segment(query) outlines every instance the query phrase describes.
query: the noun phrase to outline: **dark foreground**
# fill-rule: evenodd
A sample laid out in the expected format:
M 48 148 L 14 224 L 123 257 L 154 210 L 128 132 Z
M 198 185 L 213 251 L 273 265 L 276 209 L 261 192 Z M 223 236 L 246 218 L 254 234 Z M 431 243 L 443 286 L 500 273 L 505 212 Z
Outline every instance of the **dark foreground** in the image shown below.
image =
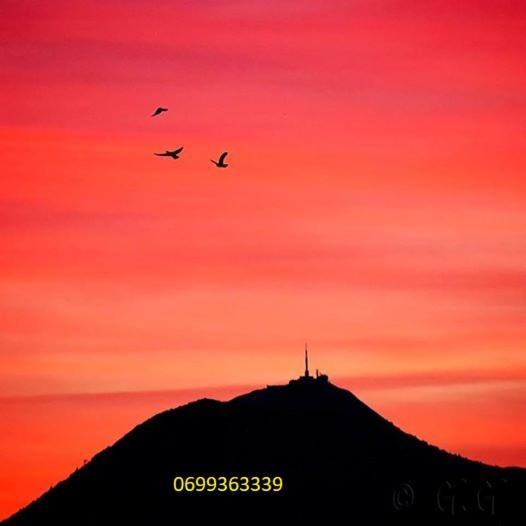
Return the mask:
M 300 524 L 399 525 L 525 525 L 526 470 L 495 468 L 447 453 L 399 430 L 348 392 L 325 382 L 309 378 L 253 392 L 226 402 L 205 399 L 157 415 L 137 427 L 65 480 L 3 523 L 10 526 L 231 524 Z M 172 479 L 176 476 L 282 476 L 283 491 L 175 492 Z

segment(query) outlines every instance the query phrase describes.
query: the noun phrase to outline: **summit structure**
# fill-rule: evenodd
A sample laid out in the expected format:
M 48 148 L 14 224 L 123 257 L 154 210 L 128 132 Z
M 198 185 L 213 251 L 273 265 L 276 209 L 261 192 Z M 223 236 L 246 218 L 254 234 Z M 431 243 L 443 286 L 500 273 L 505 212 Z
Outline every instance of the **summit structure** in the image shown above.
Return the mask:
M 319 382 L 323 382 L 327 383 L 329 379 L 327 375 L 320 373 L 317 368 L 315 376 L 311 376 L 309 369 L 309 363 L 308 346 L 309 345 L 305 344 L 304 355 L 305 367 L 304 374 L 297 379 L 292 380 L 288 383 L 294 383 L 299 382 L 304 383 Z

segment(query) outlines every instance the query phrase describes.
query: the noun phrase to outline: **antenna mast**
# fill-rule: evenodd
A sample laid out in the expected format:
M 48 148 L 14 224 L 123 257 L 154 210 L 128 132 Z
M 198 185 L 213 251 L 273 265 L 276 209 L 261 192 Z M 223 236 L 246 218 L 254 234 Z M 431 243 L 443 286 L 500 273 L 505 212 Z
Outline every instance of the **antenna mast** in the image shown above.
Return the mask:
M 305 372 L 304 377 L 308 378 L 310 375 L 308 365 L 308 351 L 307 342 L 305 345 Z

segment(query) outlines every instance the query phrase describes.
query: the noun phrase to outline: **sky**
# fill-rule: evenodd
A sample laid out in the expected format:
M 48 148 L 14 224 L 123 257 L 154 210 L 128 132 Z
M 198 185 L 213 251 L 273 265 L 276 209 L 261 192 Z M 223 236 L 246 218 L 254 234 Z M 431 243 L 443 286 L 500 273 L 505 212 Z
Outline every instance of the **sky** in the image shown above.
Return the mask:
M 287 380 L 301 373 L 304 341 L 309 341 L 312 363 L 404 429 L 446 449 L 494 464 L 526 466 L 526 179 L 526 7 L 522 1 L 309 0 L 123 1 L 3 1 L 0 22 L 0 237 L 0 513 L 0 518 L 11 514 L 152 413 L 205 395 L 226 399 L 249 388 Z M 177 162 L 151 154 L 181 146 L 186 148 Z M 230 168 L 219 171 L 209 161 L 228 149 Z M 170 108 L 166 114 L 149 117 L 158 105 Z

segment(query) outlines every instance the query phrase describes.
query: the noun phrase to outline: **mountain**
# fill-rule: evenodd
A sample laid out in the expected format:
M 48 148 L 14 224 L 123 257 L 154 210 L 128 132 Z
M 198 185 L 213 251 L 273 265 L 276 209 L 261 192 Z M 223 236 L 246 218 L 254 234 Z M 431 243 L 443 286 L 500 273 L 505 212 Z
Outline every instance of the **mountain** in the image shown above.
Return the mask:
M 307 523 L 372 525 L 409 524 L 427 525 L 450 524 L 504 525 L 525 524 L 521 500 L 526 493 L 526 470 L 515 468 L 497 468 L 447 453 L 402 431 L 367 406 L 351 393 L 330 383 L 327 378 L 302 377 L 281 386 L 270 386 L 224 402 L 204 399 L 158 414 L 138 426 L 46 493 L 4 522 L 4 526 L 79 525 L 276 524 L 303 524 Z M 176 476 L 260 476 L 282 477 L 282 491 L 214 492 L 175 492 L 173 483 Z

